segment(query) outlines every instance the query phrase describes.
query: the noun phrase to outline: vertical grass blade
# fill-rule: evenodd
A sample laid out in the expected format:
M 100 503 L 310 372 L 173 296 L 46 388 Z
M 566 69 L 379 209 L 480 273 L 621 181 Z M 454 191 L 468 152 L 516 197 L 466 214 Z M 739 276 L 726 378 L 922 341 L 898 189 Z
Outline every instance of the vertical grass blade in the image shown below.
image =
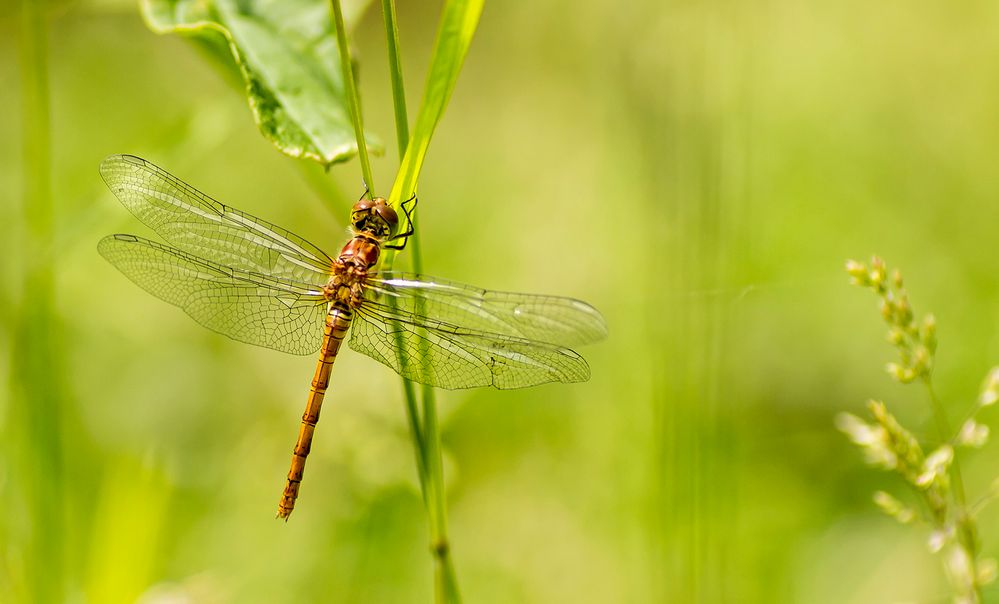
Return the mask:
M 402 159 L 409 141 L 408 113 L 406 104 L 399 46 L 399 37 L 394 0 L 383 0 L 382 5 L 388 51 L 390 75 L 399 158 Z M 425 504 L 428 504 L 427 495 L 427 477 L 425 444 L 415 391 L 415 383 L 408 379 L 402 378 L 406 403 L 407 418 L 413 443 L 421 492 Z M 418 251 L 419 243 L 415 236 L 415 222 L 411 248 L 414 252 L 414 267 L 417 272 L 421 272 L 422 264 Z M 394 304 L 394 299 L 389 302 Z
M 22 82 L 24 188 L 21 231 L 25 239 L 20 244 L 22 256 L 21 295 L 14 314 L 9 430 L 11 451 L 15 509 L 5 513 L 7 521 L 18 522 L 16 539 L 24 575 L 22 585 L 24 601 L 44 603 L 66 601 L 65 529 L 62 486 L 61 422 L 62 418 L 60 376 L 55 353 L 55 318 L 53 294 L 54 273 L 51 249 L 53 238 L 53 214 L 51 184 L 50 121 L 45 4 L 32 0 L 23 0 L 22 5 L 22 24 L 20 42 Z
M 483 0 L 451 0 L 445 4 L 434 47 L 424 95 L 413 132 L 396 178 L 390 198 L 393 203 L 399 203 L 414 194 L 422 165 L 433 134 L 454 89 L 455 84 L 476 29 L 483 5 Z
M 408 141 L 389 199 L 396 207 L 415 193 L 419 176 L 432 136 L 450 98 L 478 23 L 483 4 L 482 0 L 452 0 L 445 4 L 431 60 L 424 97 L 417 118 L 415 129 Z M 443 476 L 435 396 L 432 388 L 423 387 L 423 431 L 424 467 L 429 483 L 424 490 L 430 523 L 432 550 L 435 561 L 435 600 L 440 603 L 461 602 L 447 530 L 446 499 Z M 397 81 L 401 91 L 402 73 L 398 63 L 392 66 L 396 113 L 405 113 L 404 99 L 395 92 Z M 397 48 L 397 28 L 392 27 L 394 12 L 389 1 L 386 19 L 391 51 L 393 43 Z M 414 271 L 422 272 L 422 256 L 417 235 L 411 243 Z M 412 408 L 412 384 L 406 384 L 407 399 Z M 386 265 L 391 266 L 395 254 L 388 254 Z M 397 132 L 402 131 L 397 120 Z M 404 138 L 400 135 L 400 147 Z
M 366 144 L 363 133 L 363 123 L 359 98 L 354 77 L 341 4 L 340 0 L 331 0 L 333 14 L 342 73 L 358 149 L 358 155 L 366 185 L 374 191 L 374 183 Z
M 409 139 L 409 128 L 399 44 L 399 34 L 394 0 L 382 0 L 383 16 L 386 34 L 390 74 L 399 157 L 401 161 L 407 147 Z

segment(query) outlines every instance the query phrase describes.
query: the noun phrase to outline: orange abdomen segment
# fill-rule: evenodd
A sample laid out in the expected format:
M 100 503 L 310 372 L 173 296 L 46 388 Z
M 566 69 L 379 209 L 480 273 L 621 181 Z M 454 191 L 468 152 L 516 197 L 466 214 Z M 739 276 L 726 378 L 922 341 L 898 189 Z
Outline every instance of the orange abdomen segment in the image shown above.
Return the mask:
M 316 425 L 318 423 L 321 407 L 329 382 L 331 370 L 341 344 L 349 328 L 352 317 L 350 310 L 332 307 L 327 315 L 319 360 L 310 390 L 305 411 L 302 418 L 299 435 L 292 457 L 291 466 L 276 517 L 287 519 L 293 510 L 303 476 L 306 459 L 309 453 Z

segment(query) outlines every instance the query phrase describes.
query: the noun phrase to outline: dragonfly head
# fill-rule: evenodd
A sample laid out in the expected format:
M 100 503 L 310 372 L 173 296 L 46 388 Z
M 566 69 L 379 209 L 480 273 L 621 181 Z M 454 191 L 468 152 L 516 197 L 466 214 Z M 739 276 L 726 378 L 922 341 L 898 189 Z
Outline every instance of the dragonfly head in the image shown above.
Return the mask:
M 398 216 L 395 210 L 389 206 L 384 198 L 376 197 L 372 199 L 362 199 L 353 206 L 351 216 L 352 227 L 356 231 L 361 231 L 369 233 L 381 239 L 388 238 L 398 225 Z

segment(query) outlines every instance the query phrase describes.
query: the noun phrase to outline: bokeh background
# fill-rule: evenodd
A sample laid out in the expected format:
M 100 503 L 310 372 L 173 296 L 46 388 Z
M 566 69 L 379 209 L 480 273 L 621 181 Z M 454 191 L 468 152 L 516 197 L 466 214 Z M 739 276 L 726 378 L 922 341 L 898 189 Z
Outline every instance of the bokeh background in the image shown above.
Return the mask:
M 510 392 L 481 390 L 440 393 L 453 553 L 467 602 L 941 602 L 949 590 L 923 530 L 903 527 L 877 512 L 869 497 L 877 487 L 906 494 L 891 476 L 869 468 L 832 423 L 837 411 L 861 412 L 866 398 L 884 398 L 905 422 L 929 434 L 929 410 L 920 390 L 893 385 L 881 367 L 892 358 L 872 295 L 849 286 L 842 263 L 878 252 L 904 271 L 917 312 L 934 311 L 939 323 L 938 388 L 955 422 L 972 403 L 985 372 L 999 361 L 999 5 L 992 2 L 645 1 L 614 3 L 561 1 L 488 4 L 449 109 L 433 141 L 419 189 L 426 272 L 491 288 L 555 293 L 585 298 L 606 313 L 612 337 L 583 351 L 593 366 L 591 382 Z M 240 344 L 202 329 L 180 311 L 144 293 L 99 258 L 94 245 L 108 232 L 148 233 L 106 190 L 96 170 L 103 156 L 124 151 L 146 157 L 221 200 L 290 228 L 334 253 L 344 240 L 346 210 L 361 188 L 357 162 L 305 172 L 258 135 L 241 92 L 185 39 L 150 34 L 129 0 L 81 0 L 55 4 L 47 19 L 55 242 L 40 250 L 27 245 L 24 80 L 18 5 L 0 7 L 0 376 L 0 602 L 426 602 L 432 599 L 431 558 L 398 377 L 366 356 L 346 352 L 337 363 L 299 505 L 289 524 L 273 520 L 315 361 Z M 395 140 L 381 17 L 375 6 L 355 32 L 367 126 L 388 142 Z M 401 32 L 411 111 L 417 107 L 440 4 L 401 2 Z M 972 496 L 988 489 L 999 455 L 992 443 L 965 460 L 965 478 Z M 51 266 L 52 310 L 37 311 L 20 284 L 40 266 Z M 26 380 L 15 369 L 38 347 L 51 346 L 58 362 Z M 980 518 L 985 555 L 999 555 L 999 517 L 987 510 Z M 388 187 L 398 160 L 391 146 L 374 164 L 377 186 Z M 14 348 L 15 334 L 42 321 L 46 341 Z

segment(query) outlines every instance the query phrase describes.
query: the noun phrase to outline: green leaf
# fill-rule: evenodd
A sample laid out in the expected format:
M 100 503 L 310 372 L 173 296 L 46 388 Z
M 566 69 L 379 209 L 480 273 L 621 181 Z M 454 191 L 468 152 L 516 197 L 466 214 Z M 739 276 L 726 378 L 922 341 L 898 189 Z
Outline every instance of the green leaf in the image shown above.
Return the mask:
M 394 183 L 390 198 L 395 206 L 415 192 L 420 171 L 434 131 L 441 118 L 452 93 L 477 25 L 483 6 L 483 0 L 449 0 L 444 7 L 432 56 L 425 92 L 413 131 Z
M 260 131 L 282 151 L 292 157 L 312 159 L 326 166 L 348 159 L 357 153 L 339 62 L 339 56 L 328 3 L 322 0 L 141 0 L 142 11 L 148 25 L 154 32 L 183 34 L 201 41 L 213 56 L 222 57 L 231 54 L 245 84 L 250 107 Z M 344 16 L 348 30 L 366 8 L 369 0 L 345 1 Z M 369 138 L 368 146 L 380 153 L 380 143 Z

